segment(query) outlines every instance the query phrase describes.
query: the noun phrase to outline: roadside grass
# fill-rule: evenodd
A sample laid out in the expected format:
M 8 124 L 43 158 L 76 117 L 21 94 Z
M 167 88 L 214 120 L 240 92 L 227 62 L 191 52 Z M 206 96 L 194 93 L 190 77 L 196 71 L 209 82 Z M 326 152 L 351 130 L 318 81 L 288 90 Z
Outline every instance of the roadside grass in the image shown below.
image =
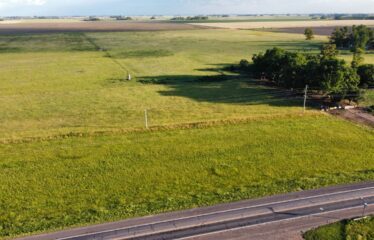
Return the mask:
M 206 128 L 149 132 L 90 137 L 78 137 L 56 140 L 14 144 L 1 144 L 0 181 L 0 236 L 4 237 L 109 221 L 170 211 L 258 197 L 331 185 L 370 180 L 374 178 L 374 133 L 372 129 L 357 126 L 345 121 L 322 114 L 314 116 L 282 117 L 273 119 L 255 120 L 244 124 L 215 126 Z
M 349 220 L 333 224 L 326 226 L 307 232 L 304 236 L 304 240 L 344 240 L 348 239 L 353 240 L 368 239 L 374 239 L 374 217 L 371 217 L 357 221 Z
M 4 140 L 34 137 L 45 137 L 75 133 L 87 133 L 115 129 L 128 129 L 144 127 L 144 110 L 149 109 L 150 125 L 176 124 L 214 120 L 300 113 L 302 101 L 283 98 L 282 91 L 252 84 L 251 79 L 232 75 L 229 81 L 215 81 L 215 75 L 219 80 L 223 74 L 231 75 L 221 70 L 224 66 L 237 63 L 242 58 L 250 59 L 253 54 L 273 46 L 279 46 L 293 50 L 310 50 L 317 51 L 320 38 L 312 42 L 303 41 L 303 36 L 278 33 L 263 33 L 256 31 L 211 30 L 143 32 L 68 34 L 49 34 L 1 36 L 0 41 L 3 51 L 0 55 L 0 66 L 2 73 L 0 77 L 0 120 L 2 124 L 0 131 L 0 139 Z M 202 82 L 198 80 L 203 76 L 213 76 L 210 81 Z M 135 80 L 131 82 L 124 81 L 129 72 Z

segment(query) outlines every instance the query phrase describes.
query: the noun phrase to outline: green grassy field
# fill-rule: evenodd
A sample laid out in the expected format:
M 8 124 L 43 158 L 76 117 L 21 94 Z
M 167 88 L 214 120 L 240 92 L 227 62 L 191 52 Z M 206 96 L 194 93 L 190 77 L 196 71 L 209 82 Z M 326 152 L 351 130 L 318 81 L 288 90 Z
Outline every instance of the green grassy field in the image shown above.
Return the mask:
M 223 69 L 270 47 L 277 46 L 296 51 L 318 51 L 320 42 L 327 40 L 321 37 L 307 43 L 302 35 L 253 31 L 219 30 L 151 32 L 23 35 L 0 36 L 0 140 L 0 236 L 5 237 L 52 230 L 188 208 L 336 184 L 374 179 L 373 163 L 374 131 L 370 129 L 328 116 L 311 109 L 302 115 L 302 99 L 284 97 L 285 90 L 258 85 L 249 77 L 228 72 Z M 144 129 L 144 109 L 148 109 L 151 132 Z M 134 81 L 123 81 L 128 72 L 132 74 Z
M 235 125 L 227 125 L 197 129 L 176 130 L 83 138 L 72 138 L 60 140 L 15 144 L 0 145 L 2 156 L 0 178 L 1 193 L 0 198 L 0 235 L 5 236 L 52 229 L 67 226 L 101 222 L 180 209 L 202 206 L 292 191 L 315 188 L 333 184 L 363 181 L 374 178 L 374 154 L 372 150 L 374 142 L 374 131 L 356 126 L 344 121 L 325 116 L 301 116 L 299 117 L 261 120 Z
M 374 239 L 374 217 L 369 217 L 369 218 L 357 221 L 346 221 L 333 224 L 308 232 L 304 236 L 305 240 L 343 240 L 350 239 L 348 240 Z
M 7 36 L 0 37 L 0 67 L 2 71 L 0 78 L 0 120 L 3 124 L 0 130 L 0 139 L 22 139 L 26 137 L 45 137 L 75 133 L 85 133 L 105 130 L 138 128 L 144 126 L 144 110 L 149 109 L 150 125 L 160 125 L 213 120 L 300 113 L 302 102 L 294 102 L 280 98 L 282 91 L 252 85 L 248 78 L 232 76 L 232 81 L 224 82 L 193 82 L 201 76 L 222 74 L 222 67 L 228 64 L 236 64 L 241 58 L 251 58 L 252 54 L 276 45 L 291 49 L 318 49 L 318 40 L 312 43 L 304 41 L 302 36 L 244 31 L 209 30 L 207 31 L 184 31 L 162 32 L 69 34 Z M 129 71 L 137 81 L 127 82 L 123 80 Z M 107 51 L 97 51 L 102 48 Z M 146 84 L 154 82 L 159 84 Z

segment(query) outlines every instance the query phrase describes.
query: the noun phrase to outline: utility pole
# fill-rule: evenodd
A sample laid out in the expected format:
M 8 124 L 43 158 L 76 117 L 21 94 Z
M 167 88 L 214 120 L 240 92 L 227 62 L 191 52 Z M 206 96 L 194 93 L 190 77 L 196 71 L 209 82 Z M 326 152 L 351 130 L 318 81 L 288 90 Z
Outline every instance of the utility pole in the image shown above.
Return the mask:
M 147 130 L 149 128 L 148 123 L 148 111 L 146 108 L 144 112 L 145 116 L 144 114 L 145 118 L 145 126 Z
M 303 104 L 304 110 L 304 114 L 306 111 L 306 106 L 307 98 L 308 90 L 308 86 L 307 84 L 305 88 L 304 101 L 304 106 Z

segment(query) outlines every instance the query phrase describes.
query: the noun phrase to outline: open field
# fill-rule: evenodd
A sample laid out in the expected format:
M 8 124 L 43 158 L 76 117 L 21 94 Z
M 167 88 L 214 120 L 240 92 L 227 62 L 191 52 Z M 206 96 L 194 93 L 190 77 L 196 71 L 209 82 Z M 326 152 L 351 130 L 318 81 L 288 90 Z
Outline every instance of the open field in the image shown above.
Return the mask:
M 94 137 L 72 138 L 60 140 L 0 145 L 0 151 L 2 156 L 0 178 L 1 193 L 0 198 L 0 235 L 5 236 L 91 223 L 101 222 L 180 209 L 202 206 L 304 189 L 308 189 L 335 184 L 369 180 L 374 178 L 374 151 L 374 132 L 328 116 L 296 116 L 254 121 L 245 124 L 229 125 L 198 129 L 163 131 Z
M 330 36 L 333 32 L 335 30 L 336 26 L 333 26 L 329 27 L 314 27 L 312 28 L 315 35 Z M 288 33 L 303 34 L 305 33 L 305 27 L 296 27 L 292 28 L 283 28 L 271 29 L 272 31 Z
M 285 91 L 256 85 L 248 78 L 227 73 L 229 81 L 213 81 L 223 74 L 222 67 L 228 64 L 234 64 L 243 58 L 251 58 L 252 54 L 276 45 L 289 49 L 304 49 L 317 51 L 320 38 L 312 42 L 303 41 L 303 36 L 275 33 L 266 33 L 246 31 L 220 30 L 190 31 L 120 33 L 107 33 L 35 35 L 0 36 L 0 67 L 2 71 L 0 93 L 0 118 L 2 125 L 0 132 L 0 139 L 21 139 L 27 137 L 45 137 L 75 133 L 88 133 L 100 131 L 112 131 L 144 127 L 144 110 L 149 109 L 150 126 L 205 121 L 251 118 L 301 113 L 302 99 L 291 100 L 283 98 Z M 136 80 L 131 82 L 123 81 L 129 71 Z M 211 80 L 200 81 L 201 76 L 213 76 Z
M 331 27 L 344 26 L 361 25 L 361 24 L 369 26 L 374 26 L 374 20 L 325 20 L 311 21 L 279 21 L 271 22 L 273 21 L 265 22 L 244 22 L 222 23 L 197 23 L 193 25 L 210 27 L 232 29 L 245 29 L 276 28 L 294 28 L 317 27 Z
M 124 218 L 212 204 L 334 184 L 374 179 L 373 163 L 374 131 L 312 110 L 302 114 L 302 99 L 286 97 L 287 91 L 259 85 L 247 76 L 225 71 L 225 67 L 266 49 L 277 46 L 294 51 L 318 52 L 319 46 L 327 38 L 318 36 L 312 41 L 305 41 L 303 35 L 242 30 L 207 29 L 170 31 L 67 33 L 49 34 L 16 34 L 0 36 L 0 157 L 0 236 L 4 237 Z M 144 129 L 144 112 L 147 108 L 151 132 Z M 133 81 L 123 80 L 129 72 L 133 75 Z M 366 57 L 366 62 L 374 62 L 371 55 Z
M 15 23 L 6 22 L 4 23 L 0 23 L 0 34 L 33 33 L 49 33 L 72 32 L 92 32 L 135 31 L 150 31 L 173 30 L 187 30 L 203 28 L 208 28 L 201 26 L 195 26 L 187 24 L 183 24 L 162 22 L 132 22 L 120 21 L 116 22 L 112 21 L 84 22 L 72 21 L 50 22 L 46 22 L 42 21 L 40 22 L 34 21 L 30 22 L 28 21 L 24 22 L 20 21 Z

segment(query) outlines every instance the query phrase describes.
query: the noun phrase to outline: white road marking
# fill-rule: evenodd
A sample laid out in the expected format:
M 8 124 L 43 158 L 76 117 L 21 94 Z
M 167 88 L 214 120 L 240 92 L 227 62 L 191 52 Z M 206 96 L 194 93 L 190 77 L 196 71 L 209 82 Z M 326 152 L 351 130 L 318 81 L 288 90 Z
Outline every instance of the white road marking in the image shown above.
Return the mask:
M 324 194 L 318 195 L 302 198 L 286 200 L 283 201 L 271 202 L 264 204 L 260 204 L 252 206 L 232 209 L 220 211 L 213 212 L 204 214 L 173 219 L 155 222 L 154 222 L 147 224 L 143 224 L 126 227 L 119 228 L 108 230 L 90 233 L 72 236 L 67 237 L 63 238 L 59 238 L 59 240 L 68 240 L 73 238 L 86 237 L 86 236 L 102 234 L 134 228 L 144 227 L 152 225 L 160 224 L 165 223 L 171 223 L 177 221 L 197 218 L 212 215 L 223 213 L 231 212 L 233 211 L 244 210 L 261 207 L 277 204 L 285 203 L 289 203 L 299 201 L 306 200 L 323 197 L 338 195 L 347 193 L 351 193 L 372 189 L 374 189 L 374 187 L 367 187 L 363 188 L 357 189 Z

